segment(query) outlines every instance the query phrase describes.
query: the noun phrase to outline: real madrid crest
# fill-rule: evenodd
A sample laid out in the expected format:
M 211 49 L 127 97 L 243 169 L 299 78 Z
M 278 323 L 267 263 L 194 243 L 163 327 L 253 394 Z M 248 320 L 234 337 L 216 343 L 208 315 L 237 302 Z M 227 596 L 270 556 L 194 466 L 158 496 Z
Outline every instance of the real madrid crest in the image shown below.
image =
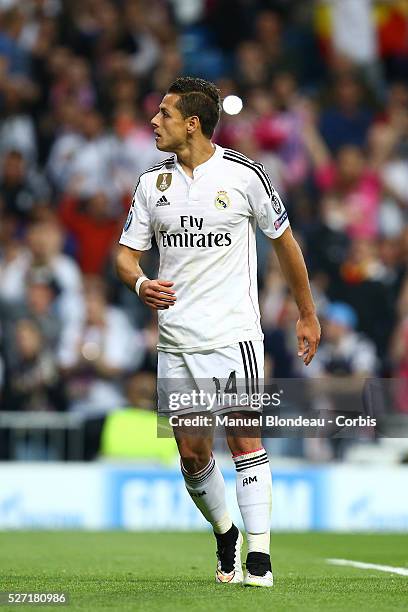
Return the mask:
M 172 180 L 172 173 L 162 173 L 158 175 L 156 183 L 156 187 L 162 192 L 166 190 L 170 187 Z
M 282 211 L 282 206 L 279 197 L 278 198 L 277 194 L 273 193 L 272 198 L 271 196 L 272 205 L 277 215 L 278 214 Z
M 226 191 L 222 190 L 221 190 L 217 192 L 217 193 L 214 204 L 217 209 L 224 209 L 229 208 L 231 204 L 230 199 Z

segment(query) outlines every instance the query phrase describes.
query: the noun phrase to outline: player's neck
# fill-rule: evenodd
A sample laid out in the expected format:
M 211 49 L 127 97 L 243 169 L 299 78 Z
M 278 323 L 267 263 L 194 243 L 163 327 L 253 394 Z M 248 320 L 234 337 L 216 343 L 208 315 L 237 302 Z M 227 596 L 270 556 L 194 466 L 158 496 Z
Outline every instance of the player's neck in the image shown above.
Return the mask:
M 202 139 L 190 142 L 184 148 L 179 151 L 176 151 L 177 159 L 184 171 L 191 177 L 193 176 L 193 169 L 209 160 L 215 154 L 215 147 L 210 140 L 203 138 Z

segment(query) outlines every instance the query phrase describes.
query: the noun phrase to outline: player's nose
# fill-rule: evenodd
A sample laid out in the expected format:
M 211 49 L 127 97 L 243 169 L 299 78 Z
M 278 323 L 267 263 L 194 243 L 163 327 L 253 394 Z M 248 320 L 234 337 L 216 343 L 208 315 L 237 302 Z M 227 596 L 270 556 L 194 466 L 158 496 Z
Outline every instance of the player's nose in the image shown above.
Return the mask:
M 158 119 L 158 112 L 151 120 L 151 124 L 154 129 L 158 127 L 159 126 Z

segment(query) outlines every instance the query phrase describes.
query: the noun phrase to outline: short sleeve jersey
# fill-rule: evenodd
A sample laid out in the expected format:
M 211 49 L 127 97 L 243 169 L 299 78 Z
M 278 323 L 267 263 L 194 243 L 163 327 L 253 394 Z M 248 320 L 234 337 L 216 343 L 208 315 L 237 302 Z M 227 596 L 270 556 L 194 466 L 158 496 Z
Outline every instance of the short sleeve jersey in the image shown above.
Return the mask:
M 175 306 L 158 312 L 159 324 L 159 350 L 170 352 L 197 352 L 230 345 L 242 341 L 263 339 L 260 321 L 257 284 L 256 225 L 271 239 L 277 239 L 289 226 L 288 216 L 280 197 L 273 187 L 262 165 L 237 152 L 216 145 L 214 154 L 209 160 L 195 168 L 191 179 L 173 156 L 142 173 L 136 188 L 131 207 L 119 242 L 133 249 L 143 251 L 151 248 L 153 233 L 158 246 L 160 258 L 159 278 L 173 281 L 177 297 Z

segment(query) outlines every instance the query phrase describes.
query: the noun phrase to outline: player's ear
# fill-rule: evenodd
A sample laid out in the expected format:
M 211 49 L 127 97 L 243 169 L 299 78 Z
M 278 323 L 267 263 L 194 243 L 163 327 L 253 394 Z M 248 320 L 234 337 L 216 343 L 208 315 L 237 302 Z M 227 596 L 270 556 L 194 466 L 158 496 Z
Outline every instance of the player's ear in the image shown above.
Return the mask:
M 200 121 L 198 117 L 196 116 L 191 116 L 186 120 L 187 122 L 187 130 L 188 134 L 192 134 L 198 129 L 200 125 Z

